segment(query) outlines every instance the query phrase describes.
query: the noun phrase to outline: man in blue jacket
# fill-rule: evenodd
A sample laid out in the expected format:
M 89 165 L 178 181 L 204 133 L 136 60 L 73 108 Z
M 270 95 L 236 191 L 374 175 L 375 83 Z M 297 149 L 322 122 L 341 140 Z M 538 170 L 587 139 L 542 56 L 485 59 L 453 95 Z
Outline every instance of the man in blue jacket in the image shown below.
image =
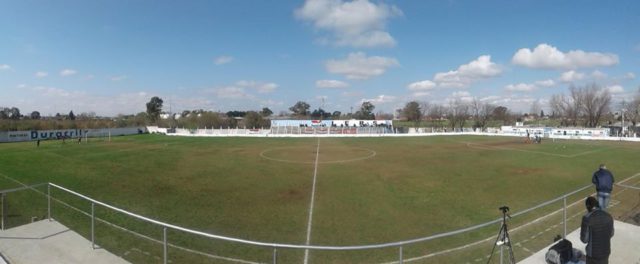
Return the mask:
M 612 189 L 614 181 L 614 178 L 611 172 L 606 168 L 605 164 L 601 164 L 596 172 L 594 172 L 592 179 L 592 183 L 595 185 L 600 209 L 606 211 L 609 203 Z
M 613 219 L 609 213 L 598 208 L 598 202 L 595 198 L 590 196 L 586 199 L 585 204 L 588 212 L 582 219 L 580 234 L 580 238 L 583 243 L 586 243 L 586 264 L 607 264 L 609 256 L 611 252 L 611 238 L 614 234 Z

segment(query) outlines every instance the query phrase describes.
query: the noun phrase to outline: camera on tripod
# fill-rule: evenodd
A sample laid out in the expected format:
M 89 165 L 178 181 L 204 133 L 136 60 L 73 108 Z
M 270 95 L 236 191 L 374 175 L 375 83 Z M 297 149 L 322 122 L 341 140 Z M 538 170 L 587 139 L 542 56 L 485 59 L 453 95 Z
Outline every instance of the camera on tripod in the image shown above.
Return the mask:
M 505 205 L 497 209 L 499 209 L 502 213 L 502 224 L 497 236 L 496 241 L 493 246 L 490 256 L 486 264 L 490 263 L 497 245 L 500 246 L 500 263 L 502 263 L 502 249 L 506 246 L 508 250 L 509 258 L 509 263 L 515 264 L 515 258 L 508 231 L 507 222 L 507 218 L 512 218 L 508 213 L 510 209 L 508 206 Z

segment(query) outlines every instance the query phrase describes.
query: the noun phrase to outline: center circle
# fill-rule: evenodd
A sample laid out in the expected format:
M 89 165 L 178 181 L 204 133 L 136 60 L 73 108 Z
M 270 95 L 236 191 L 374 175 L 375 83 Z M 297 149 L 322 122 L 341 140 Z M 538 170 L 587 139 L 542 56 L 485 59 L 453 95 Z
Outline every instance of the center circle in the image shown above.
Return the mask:
M 343 163 L 358 161 L 373 158 L 378 153 L 370 149 L 355 147 L 320 147 L 317 163 L 320 164 Z M 289 163 L 293 163 L 312 164 L 316 163 L 317 147 L 279 147 L 266 149 L 260 153 L 261 157 L 268 160 Z

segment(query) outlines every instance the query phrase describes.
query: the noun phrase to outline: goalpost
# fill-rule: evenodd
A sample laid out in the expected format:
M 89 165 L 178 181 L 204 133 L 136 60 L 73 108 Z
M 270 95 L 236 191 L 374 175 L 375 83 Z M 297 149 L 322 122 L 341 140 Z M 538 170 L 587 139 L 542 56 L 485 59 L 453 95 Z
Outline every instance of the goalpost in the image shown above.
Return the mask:
M 111 142 L 111 132 L 110 128 L 108 129 L 104 129 L 88 131 L 85 135 L 85 140 L 84 138 L 85 143 L 89 143 L 89 138 L 92 138 L 93 140 L 94 141 Z

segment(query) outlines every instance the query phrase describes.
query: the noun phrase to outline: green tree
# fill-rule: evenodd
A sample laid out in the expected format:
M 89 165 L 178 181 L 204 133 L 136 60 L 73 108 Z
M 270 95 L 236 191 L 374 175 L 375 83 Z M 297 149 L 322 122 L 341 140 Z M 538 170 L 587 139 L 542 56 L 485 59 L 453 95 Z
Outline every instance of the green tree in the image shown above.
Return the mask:
M 290 111 L 293 112 L 294 115 L 300 117 L 304 117 L 309 115 L 309 111 L 310 105 L 307 103 L 303 101 L 298 101 L 296 104 L 289 108 Z
M 402 111 L 403 116 L 407 118 L 408 121 L 412 121 L 415 122 L 415 126 L 417 127 L 422 118 L 423 113 L 421 107 L 419 103 L 415 101 L 411 101 L 406 104 Z
M 75 113 L 74 115 L 73 111 L 70 111 L 68 115 L 69 119 L 71 120 L 75 120 L 76 118 Z
M 272 115 L 273 113 L 274 112 L 267 107 L 264 107 L 260 113 L 263 117 L 268 117 Z
M 494 108 L 491 115 L 492 115 L 492 117 L 496 120 L 502 121 L 503 125 L 509 124 L 508 123 L 510 119 L 510 116 L 508 108 L 504 106 L 499 106 L 495 108 Z
M 339 111 L 334 111 L 331 116 L 332 119 L 336 120 L 340 119 L 342 113 Z
M 360 108 L 361 109 L 356 112 L 356 118 L 366 120 L 371 120 L 375 119 L 375 115 L 373 113 L 373 109 L 374 111 L 375 107 L 371 102 L 367 101 L 366 101 L 364 102 L 363 102 Z
M 262 127 L 264 122 L 263 121 L 263 116 L 258 113 L 254 111 L 248 111 L 244 117 L 244 122 L 247 128 L 251 128 L 253 129 Z
M 41 118 L 41 116 L 40 112 L 36 111 L 34 111 L 30 114 L 30 118 L 36 120 Z
M 162 111 L 163 101 L 162 99 L 154 95 L 146 105 L 147 113 L 152 123 L 157 123 L 158 120 L 161 112 Z

